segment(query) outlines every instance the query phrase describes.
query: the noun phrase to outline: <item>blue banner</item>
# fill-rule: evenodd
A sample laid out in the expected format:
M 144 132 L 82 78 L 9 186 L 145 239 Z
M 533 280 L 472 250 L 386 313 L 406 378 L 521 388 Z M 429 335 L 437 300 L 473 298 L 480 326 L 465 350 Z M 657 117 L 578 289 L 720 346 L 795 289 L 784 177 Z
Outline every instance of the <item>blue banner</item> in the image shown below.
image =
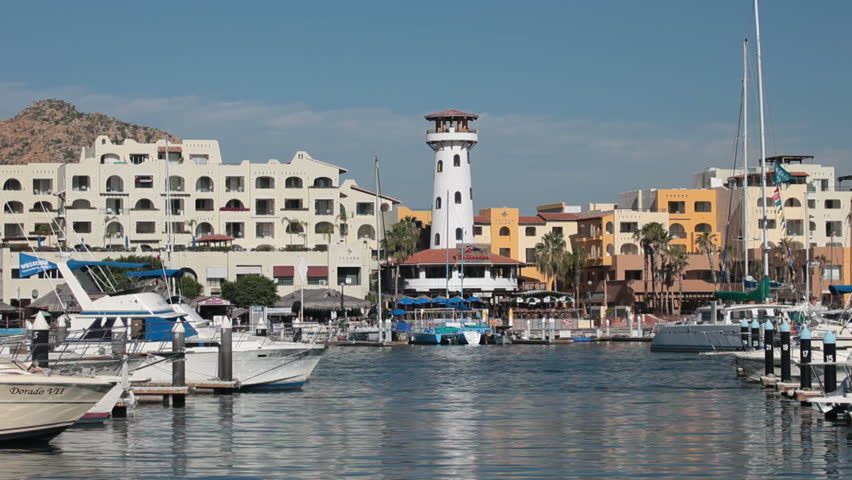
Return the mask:
M 774 183 L 777 185 L 784 183 L 788 183 L 792 182 L 793 178 L 791 174 L 784 169 L 780 164 L 781 163 L 776 163 L 775 167 L 774 176 Z
M 37 273 L 53 270 L 57 268 L 56 264 L 40 258 L 22 253 L 19 253 L 19 277 L 24 278 Z

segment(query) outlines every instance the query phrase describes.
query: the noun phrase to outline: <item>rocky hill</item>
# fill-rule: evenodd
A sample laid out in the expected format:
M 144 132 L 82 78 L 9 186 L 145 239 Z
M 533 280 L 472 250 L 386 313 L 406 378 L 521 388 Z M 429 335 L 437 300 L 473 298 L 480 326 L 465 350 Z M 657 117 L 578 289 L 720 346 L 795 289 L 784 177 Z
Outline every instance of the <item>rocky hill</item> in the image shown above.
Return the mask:
M 72 105 L 64 101 L 54 99 L 37 101 L 10 119 L 0 120 L 0 164 L 53 163 L 78 162 L 82 146 L 91 145 L 97 136 L 103 134 L 108 135 L 114 143 L 130 138 L 140 142 L 153 142 L 167 137 L 171 142 L 179 143 L 180 139 L 172 134 L 158 129 L 130 124 L 100 113 L 81 113 Z

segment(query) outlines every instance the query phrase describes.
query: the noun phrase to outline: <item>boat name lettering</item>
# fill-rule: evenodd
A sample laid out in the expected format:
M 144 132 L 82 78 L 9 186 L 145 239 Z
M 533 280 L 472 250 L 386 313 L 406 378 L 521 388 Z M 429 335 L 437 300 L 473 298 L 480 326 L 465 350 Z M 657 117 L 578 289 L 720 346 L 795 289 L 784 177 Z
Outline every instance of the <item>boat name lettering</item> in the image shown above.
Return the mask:
M 10 387 L 9 393 L 13 395 L 60 395 L 64 393 L 65 387 L 50 387 L 46 388 L 42 387 L 29 388 L 15 387 Z

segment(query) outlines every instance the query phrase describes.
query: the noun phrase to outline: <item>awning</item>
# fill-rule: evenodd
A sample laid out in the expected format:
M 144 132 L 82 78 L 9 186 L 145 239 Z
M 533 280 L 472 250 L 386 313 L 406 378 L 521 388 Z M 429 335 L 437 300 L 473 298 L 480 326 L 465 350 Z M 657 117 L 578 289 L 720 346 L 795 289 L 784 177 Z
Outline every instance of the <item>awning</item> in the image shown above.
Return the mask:
M 307 274 L 308 278 L 323 278 L 328 277 L 328 266 L 309 266 Z
M 715 297 L 723 301 L 737 302 L 738 303 L 751 301 L 754 302 L 763 302 L 770 297 L 770 283 L 768 277 L 764 277 L 761 281 L 757 289 L 748 292 L 726 291 L 718 291 L 714 292 Z
M 262 274 L 262 267 L 258 265 L 258 266 L 251 265 L 249 266 L 242 266 L 238 265 L 235 269 L 235 275 L 241 275 L 254 274 L 258 275 Z
M 111 261 L 84 261 L 70 260 L 66 263 L 73 272 L 85 266 L 104 266 L 120 268 L 141 268 L 149 266 L 147 263 L 134 263 Z
M 213 278 L 219 279 L 223 279 L 227 278 L 227 267 L 208 267 L 206 275 L 208 279 Z
M 848 293 L 852 293 L 852 285 L 830 285 L 829 288 L 830 292 L 834 295 L 839 295 Z
M 294 277 L 294 266 L 273 266 L 273 277 L 279 278 L 280 277 Z
M 144 278 L 160 278 L 164 276 L 169 277 L 178 277 L 182 276 L 184 272 L 178 269 L 156 269 L 158 270 L 139 271 L 135 271 L 127 272 L 127 276 L 131 277 Z

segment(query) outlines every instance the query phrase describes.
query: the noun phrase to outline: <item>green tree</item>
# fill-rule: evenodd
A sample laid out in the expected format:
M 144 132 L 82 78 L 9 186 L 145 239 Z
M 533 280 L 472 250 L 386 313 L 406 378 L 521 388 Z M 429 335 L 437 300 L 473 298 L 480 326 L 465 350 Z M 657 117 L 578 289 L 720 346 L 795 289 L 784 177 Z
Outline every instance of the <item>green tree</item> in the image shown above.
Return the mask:
M 639 230 L 634 233 L 634 239 L 638 241 L 643 251 L 644 259 L 644 286 L 645 290 L 644 294 L 646 309 L 649 305 L 647 287 L 649 264 L 650 266 L 652 292 L 651 297 L 651 308 L 656 308 L 656 287 L 657 283 L 661 278 L 661 271 L 660 266 L 662 262 L 662 254 L 668 247 L 669 242 L 672 238 L 663 225 L 657 222 L 651 222 L 642 226 Z
M 395 224 L 382 240 L 383 247 L 387 252 L 390 258 L 394 261 L 395 267 L 394 298 L 397 298 L 400 272 L 400 263 L 412 255 L 416 252 L 420 232 L 413 218 L 407 217 Z
M 686 270 L 689 264 L 689 259 L 686 253 L 680 248 L 672 247 L 665 252 L 666 260 L 667 270 L 672 282 L 677 279 L 679 292 L 679 298 L 677 314 L 681 313 L 684 295 L 683 292 L 683 277 L 685 276 Z M 671 312 L 674 313 L 674 307 Z
M 221 286 L 222 297 L 230 301 L 237 306 L 242 307 L 249 307 L 253 305 L 261 305 L 266 306 L 271 305 L 277 301 L 278 297 L 276 283 L 271 279 L 261 275 L 252 274 L 241 276 L 234 282 L 226 281 Z
M 711 271 L 714 285 L 718 283 L 716 268 L 713 258 L 717 250 L 716 241 L 716 234 L 709 232 L 703 232 L 695 238 L 695 244 L 699 252 L 706 255 L 708 259 L 708 263 Z
M 579 297 L 580 279 L 583 265 L 587 262 L 587 254 L 585 249 L 581 247 L 572 252 L 565 252 L 561 263 L 562 267 L 562 276 L 566 279 L 566 283 L 572 286 L 574 293 L 574 306 L 578 305 Z
M 163 267 L 161 260 L 153 256 L 146 256 L 127 255 L 116 258 L 107 258 L 104 260 L 126 263 L 140 263 L 146 266 L 131 269 L 106 266 L 95 266 L 89 267 L 91 274 L 104 290 L 108 289 L 109 285 L 113 285 L 117 291 L 129 289 L 135 286 L 132 279 L 125 274 L 130 271 L 138 271 L 162 269 Z
M 193 278 L 191 276 L 183 275 L 177 282 L 179 292 L 184 296 L 191 299 L 199 297 L 203 290 L 203 286 Z
M 539 271 L 545 275 L 546 281 L 551 289 L 555 289 L 555 286 L 551 282 L 555 283 L 556 276 L 563 270 L 564 260 L 564 255 L 566 251 L 566 241 L 561 233 L 551 231 L 547 233 L 542 237 L 542 241 L 535 246 L 535 264 Z

